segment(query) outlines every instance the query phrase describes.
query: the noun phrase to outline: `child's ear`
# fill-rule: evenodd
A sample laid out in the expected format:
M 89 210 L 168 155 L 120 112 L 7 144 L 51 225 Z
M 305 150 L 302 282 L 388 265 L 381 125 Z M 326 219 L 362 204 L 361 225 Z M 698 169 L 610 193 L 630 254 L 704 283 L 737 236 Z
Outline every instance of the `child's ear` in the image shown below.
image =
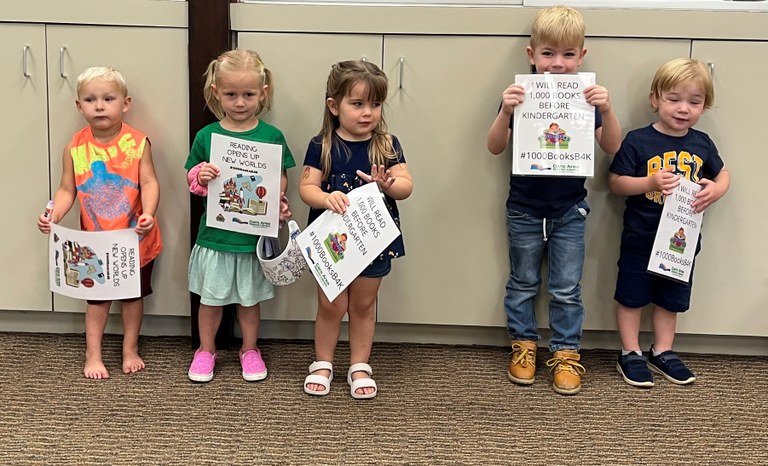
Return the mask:
M 658 111 L 658 100 L 654 93 L 652 92 L 650 93 L 649 94 L 649 100 L 652 108 L 654 112 Z
M 83 110 L 80 102 L 77 98 L 75 102 L 76 106 L 76 107 L 79 112 L 79 113 L 83 114 Z
M 327 98 L 326 101 L 327 106 L 331 112 L 334 116 L 338 116 L 339 111 L 338 110 L 338 106 L 334 98 Z
M 579 62 L 579 66 L 581 65 L 584 58 L 587 53 L 587 49 L 586 48 L 582 48 L 580 55 Z
M 123 109 L 123 113 L 127 112 L 130 108 L 131 106 L 132 100 L 131 96 L 126 96 L 124 99 Z
M 529 59 L 530 64 L 533 65 L 535 64 L 534 57 L 534 52 L 531 46 L 527 46 L 526 49 L 527 54 Z
M 216 100 L 220 100 L 220 98 L 218 90 L 215 84 L 211 84 L 211 90 L 213 95 Z
M 262 101 L 267 98 L 269 87 L 270 86 L 266 84 L 262 86 L 261 93 L 259 100 Z

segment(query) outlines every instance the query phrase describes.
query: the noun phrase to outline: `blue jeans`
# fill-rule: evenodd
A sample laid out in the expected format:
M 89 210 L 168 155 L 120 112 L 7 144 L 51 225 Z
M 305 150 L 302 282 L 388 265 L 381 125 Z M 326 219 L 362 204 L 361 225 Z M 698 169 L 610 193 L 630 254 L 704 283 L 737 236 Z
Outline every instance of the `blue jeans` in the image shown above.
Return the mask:
M 551 297 L 549 305 L 549 323 L 553 333 L 549 347 L 552 352 L 564 349 L 579 349 L 584 317 L 580 283 L 585 255 L 585 244 L 584 239 L 586 220 L 589 209 L 585 200 L 571 207 L 561 218 L 544 219 L 509 209 L 507 215 L 510 268 L 504 305 L 507 316 L 507 329 L 512 340 L 539 340 L 534 304 L 541 282 L 541 267 L 544 251 L 548 249 L 548 291 Z

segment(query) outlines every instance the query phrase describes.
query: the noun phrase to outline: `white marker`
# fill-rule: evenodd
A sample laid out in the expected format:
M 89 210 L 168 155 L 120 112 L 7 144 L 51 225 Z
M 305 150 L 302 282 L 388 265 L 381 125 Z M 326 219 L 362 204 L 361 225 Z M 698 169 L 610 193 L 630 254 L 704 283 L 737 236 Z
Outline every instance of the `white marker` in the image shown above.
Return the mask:
M 49 218 L 52 212 L 54 206 L 54 202 L 51 200 L 50 199 L 47 203 L 44 214 L 44 217 Z

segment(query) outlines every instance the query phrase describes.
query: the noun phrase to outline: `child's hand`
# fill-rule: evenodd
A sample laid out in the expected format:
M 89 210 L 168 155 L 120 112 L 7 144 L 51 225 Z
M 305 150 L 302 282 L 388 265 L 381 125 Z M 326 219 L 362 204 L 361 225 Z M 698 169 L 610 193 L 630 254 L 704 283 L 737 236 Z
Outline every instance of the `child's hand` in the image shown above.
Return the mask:
M 593 85 L 586 88 L 584 92 L 587 103 L 597 108 L 600 112 L 602 114 L 608 113 L 611 109 L 611 105 L 607 89 L 598 85 Z
M 205 163 L 201 168 L 197 176 L 197 181 L 200 186 L 207 186 L 210 180 L 214 179 L 219 176 L 219 169 L 215 164 L 211 163 Z
M 135 230 L 137 234 L 142 236 L 146 234 L 153 228 L 155 223 L 154 218 L 152 215 L 144 213 L 139 218 Z
M 521 84 L 512 84 L 503 91 L 502 97 L 501 112 L 507 115 L 511 115 L 515 107 L 523 102 L 525 97 L 525 90 Z
M 667 196 L 672 194 L 672 190 L 680 184 L 680 176 L 672 173 L 672 167 L 667 167 L 656 173 L 650 177 L 651 189 L 648 191 L 661 191 L 663 195 Z
M 695 199 L 691 205 L 696 213 L 702 212 L 711 205 L 722 197 L 726 191 L 722 186 L 714 181 L 707 179 L 701 179 L 698 184 L 703 187 L 700 191 L 694 195 Z
M 341 214 L 345 213 L 348 205 L 350 204 L 348 197 L 343 193 L 339 191 L 335 191 L 327 195 L 323 203 L 325 208 L 334 212 Z
M 371 174 L 369 175 L 359 170 L 356 172 L 358 176 L 367 182 L 376 182 L 382 191 L 388 189 L 395 182 L 395 178 L 391 176 L 391 171 L 383 165 L 375 166 L 377 165 L 372 165 L 371 170 Z
M 37 226 L 40 231 L 45 234 L 49 234 L 51 230 L 50 223 L 53 220 L 44 214 L 41 214 L 37 221 Z
M 279 221 L 282 226 L 285 222 L 293 216 L 290 210 L 289 202 L 286 196 L 281 191 L 280 208 L 279 217 Z

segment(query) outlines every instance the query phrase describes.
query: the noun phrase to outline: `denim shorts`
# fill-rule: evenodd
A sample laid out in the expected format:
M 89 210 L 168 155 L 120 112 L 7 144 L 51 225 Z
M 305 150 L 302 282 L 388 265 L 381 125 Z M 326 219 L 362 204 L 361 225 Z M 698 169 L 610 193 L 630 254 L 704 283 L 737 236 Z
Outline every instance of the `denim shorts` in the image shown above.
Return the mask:
M 385 276 L 389 274 L 391 270 L 391 257 L 385 257 L 383 258 L 374 260 L 368 267 L 361 272 L 360 277 L 375 278 L 380 278 Z
M 693 277 L 693 266 L 691 272 L 691 280 L 686 283 L 655 275 L 647 271 L 647 267 L 652 250 L 653 238 L 647 239 L 626 231 L 622 235 L 620 255 L 617 265 L 619 269 L 614 299 L 620 304 L 628 308 L 640 308 L 651 303 L 672 312 L 684 312 L 689 310 Z

